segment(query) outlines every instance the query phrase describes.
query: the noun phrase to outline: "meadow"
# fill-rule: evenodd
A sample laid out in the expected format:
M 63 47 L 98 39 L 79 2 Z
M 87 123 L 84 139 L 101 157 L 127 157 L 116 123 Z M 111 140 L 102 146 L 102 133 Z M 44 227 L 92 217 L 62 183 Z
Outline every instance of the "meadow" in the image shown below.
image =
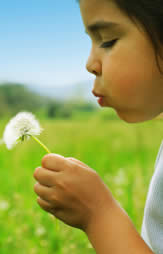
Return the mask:
M 73 119 L 66 120 L 60 119 L 48 120 L 41 119 L 40 122 L 45 131 L 40 136 L 40 138 L 52 152 L 68 157 L 73 157 L 82 161 L 98 172 L 100 176 L 106 184 L 120 204 L 127 212 L 139 233 L 141 232 L 141 228 L 146 197 L 152 175 L 154 171 L 154 165 L 156 158 L 163 136 L 163 124 L 161 118 L 143 123 L 135 124 L 127 124 L 118 119 L 110 120 L 106 119 L 99 114 L 85 117 L 77 117 Z M 4 144 L 0 146 L 0 253 L 3 254 L 65 254 L 69 253 L 80 254 L 91 254 L 95 253 L 85 234 L 79 230 L 66 225 L 59 220 L 59 228 L 57 228 L 56 219 L 52 216 L 41 209 L 37 203 L 33 187 L 36 181 L 33 177 L 33 173 L 36 167 L 40 166 L 42 157 L 45 155 L 45 151 L 36 143 L 32 139 L 17 146 L 11 150 L 7 150 Z M 2 135 L 7 120 L 0 120 L 0 134 Z

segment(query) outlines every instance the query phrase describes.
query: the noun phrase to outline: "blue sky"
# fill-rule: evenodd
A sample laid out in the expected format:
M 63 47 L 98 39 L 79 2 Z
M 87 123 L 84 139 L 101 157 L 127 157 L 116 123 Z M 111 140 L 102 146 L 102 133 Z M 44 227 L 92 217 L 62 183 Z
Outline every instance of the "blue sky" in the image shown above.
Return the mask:
M 92 75 L 85 70 L 85 65 L 91 45 L 90 40 L 84 31 L 84 27 L 80 15 L 79 7 L 75 0 L 27 0 L 29 1 L 16 0 L 12 1 L 6 0 L 1 2 L 1 7 L 0 16 L 1 20 L 0 25 L 1 39 L 0 46 L 1 44 L 0 81 L 10 81 L 45 86 L 71 85 L 71 84 L 93 79 Z

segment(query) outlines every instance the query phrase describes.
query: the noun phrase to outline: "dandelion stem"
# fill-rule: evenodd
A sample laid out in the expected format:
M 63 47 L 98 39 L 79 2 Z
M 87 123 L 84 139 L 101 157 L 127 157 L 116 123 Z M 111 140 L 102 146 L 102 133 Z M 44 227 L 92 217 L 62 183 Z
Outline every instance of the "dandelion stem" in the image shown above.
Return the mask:
M 45 149 L 47 153 L 51 153 L 47 147 L 37 138 L 35 136 L 31 135 L 31 137 Z
M 47 147 L 37 138 L 36 137 L 31 135 L 31 137 L 45 149 L 47 153 L 51 153 Z M 59 222 L 56 218 L 56 230 L 59 235 L 60 225 L 59 227 Z

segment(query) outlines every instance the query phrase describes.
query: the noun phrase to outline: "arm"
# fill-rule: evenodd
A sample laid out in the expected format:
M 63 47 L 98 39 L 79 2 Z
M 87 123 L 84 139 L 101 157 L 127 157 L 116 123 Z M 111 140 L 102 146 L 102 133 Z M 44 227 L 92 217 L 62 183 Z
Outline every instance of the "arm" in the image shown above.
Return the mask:
M 130 219 L 126 213 L 119 205 L 115 200 L 112 206 L 105 207 L 104 212 L 96 215 L 91 222 L 85 232 L 87 235 L 89 240 L 96 251 L 97 254 L 150 254 L 154 254 L 141 237 L 136 230 Z

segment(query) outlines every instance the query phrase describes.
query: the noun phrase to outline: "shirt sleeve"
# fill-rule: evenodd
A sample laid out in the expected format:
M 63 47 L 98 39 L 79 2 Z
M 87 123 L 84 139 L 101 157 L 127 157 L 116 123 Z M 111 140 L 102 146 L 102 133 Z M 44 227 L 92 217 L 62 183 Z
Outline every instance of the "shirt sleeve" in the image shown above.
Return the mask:
M 141 234 L 142 237 L 146 243 L 152 250 L 155 254 L 163 254 L 163 140 L 162 142 L 156 159 L 155 166 L 155 170 L 151 180 L 147 196 L 147 198 L 144 211 L 144 215 Z

